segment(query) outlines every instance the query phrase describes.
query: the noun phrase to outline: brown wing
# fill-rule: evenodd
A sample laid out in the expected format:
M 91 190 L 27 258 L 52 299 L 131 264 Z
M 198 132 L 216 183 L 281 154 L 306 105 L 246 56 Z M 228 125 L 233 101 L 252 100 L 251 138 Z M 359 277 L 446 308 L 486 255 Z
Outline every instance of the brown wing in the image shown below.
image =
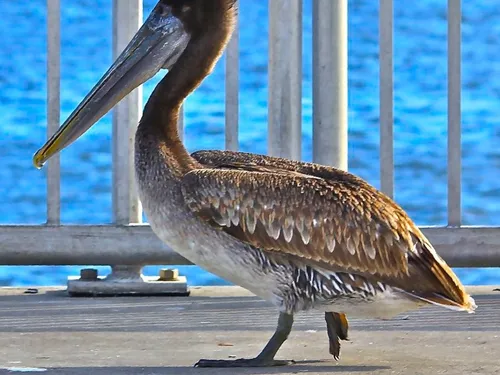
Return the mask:
M 458 279 L 442 259 L 438 256 L 430 243 L 400 207 L 389 198 L 359 178 L 349 173 L 326 166 L 261 155 L 227 151 L 200 151 L 191 155 L 208 168 L 189 173 L 184 179 L 184 194 L 191 209 L 213 225 L 242 240 L 266 251 L 280 251 L 314 261 L 337 270 L 352 271 L 379 276 L 381 280 L 428 299 L 451 305 L 458 304 L 472 310 L 473 303 Z
M 375 190 L 356 178 L 352 181 L 328 181 L 322 178 L 302 174 L 298 172 L 279 169 L 272 166 L 246 165 L 234 162 L 231 169 L 200 169 L 188 173 L 183 179 L 183 192 L 186 202 L 194 212 L 237 238 L 263 250 L 284 252 L 308 259 L 325 263 L 337 269 L 390 276 L 408 275 L 407 253 L 413 249 L 411 236 L 413 225 L 399 207 L 379 202 Z

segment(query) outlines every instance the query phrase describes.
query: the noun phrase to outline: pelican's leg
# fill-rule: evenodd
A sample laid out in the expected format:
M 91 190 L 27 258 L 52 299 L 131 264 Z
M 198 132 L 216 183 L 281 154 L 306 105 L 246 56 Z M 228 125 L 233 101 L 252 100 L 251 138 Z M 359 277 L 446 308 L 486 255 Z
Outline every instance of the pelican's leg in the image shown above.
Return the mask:
M 225 360 L 210 360 L 202 359 L 194 365 L 197 367 L 260 367 L 281 366 L 293 363 L 293 361 L 283 360 L 275 360 L 274 357 L 279 349 L 288 337 L 293 325 L 293 315 L 290 314 L 280 313 L 277 328 L 275 332 L 265 347 L 257 357 L 249 359 Z
M 334 359 L 338 361 L 340 356 L 340 340 L 348 340 L 348 321 L 346 315 L 343 313 L 329 312 L 325 312 L 325 318 L 327 326 L 327 331 L 329 339 L 329 351 L 334 357 Z

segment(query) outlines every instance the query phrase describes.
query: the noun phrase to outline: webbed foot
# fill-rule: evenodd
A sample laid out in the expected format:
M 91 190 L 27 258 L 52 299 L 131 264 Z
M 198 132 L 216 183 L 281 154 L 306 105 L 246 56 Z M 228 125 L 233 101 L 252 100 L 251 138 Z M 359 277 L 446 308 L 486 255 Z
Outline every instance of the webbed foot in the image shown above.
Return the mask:
M 245 367 L 267 367 L 284 366 L 296 363 L 291 360 L 262 359 L 258 358 L 245 359 L 227 360 L 218 360 L 200 359 L 193 367 L 208 368 L 222 368 Z
M 272 337 L 258 356 L 254 358 L 248 359 L 224 360 L 215 360 L 201 359 L 193 366 L 204 368 L 223 368 L 246 367 L 265 367 L 284 366 L 295 363 L 294 361 L 284 360 L 275 360 L 274 357 L 281 346 L 288 337 L 293 325 L 293 315 L 285 313 L 280 313 L 276 330 Z

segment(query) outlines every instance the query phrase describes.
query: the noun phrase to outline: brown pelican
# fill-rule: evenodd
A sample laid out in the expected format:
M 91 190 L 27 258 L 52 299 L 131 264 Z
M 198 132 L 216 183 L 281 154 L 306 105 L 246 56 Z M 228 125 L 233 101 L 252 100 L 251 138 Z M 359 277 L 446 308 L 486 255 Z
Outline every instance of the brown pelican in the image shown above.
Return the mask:
M 477 307 L 458 279 L 417 227 L 397 204 L 361 179 L 349 173 L 326 166 L 246 153 L 215 151 L 202 151 L 189 156 L 179 137 L 176 124 L 182 102 L 212 70 L 231 35 L 237 14 L 235 0 L 161 0 L 126 49 L 56 133 L 34 156 L 34 164 L 40 168 L 45 161 L 77 139 L 125 96 L 163 68 L 169 70 L 149 98 L 136 133 L 135 148 L 135 171 L 142 202 L 152 228 L 160 239 L 194 263 L 217 275 L 243 287 L 275 305 L 279 311 L 278 327 L 258 357 L 231 361 L 201 360 L 197 365 L 202 367 L 261 366 L 282 365 L 289 362 L 273 359 L 291 330 L 295 313 L 309 309 L 324 311 L 330 339 L 330 350 L 336 358 L 339 353 L 339 339 L 347 338 L 347 315 L 384 318 L 428 304 L 471 312 Z

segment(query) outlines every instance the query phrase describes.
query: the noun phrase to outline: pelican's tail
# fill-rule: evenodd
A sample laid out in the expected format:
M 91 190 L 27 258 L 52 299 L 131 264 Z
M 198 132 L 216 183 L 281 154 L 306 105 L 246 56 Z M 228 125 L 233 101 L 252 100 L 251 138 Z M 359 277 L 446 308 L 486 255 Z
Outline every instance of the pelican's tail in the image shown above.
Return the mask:
M 427 303 L 440 306 L 457 311 L 466 311 L 472 314 L 477 307 L 474 300 L 466 291 L 464 287 L 456 275 L 441 257 L 436 252 L 428 240 L 420 233 L 419 240 L 416 245 L 414 251 L 408 255 L 409 269 L 409 286 L 407 283 L 403 289 L 404 293 Z
M 434 305 L 446 308 L 451 310 L 458 311 L 466 311 L 469 313 L 474 313 L 477 306 L 474 300 L 470 295 L 466 294 L 466 299 L 465 303 L 460 303 L 453 300 L 437 293 L 433 293 L 428 295 L 422 295 L 402 290 L 400 291 L 414 298 L 428 303 Z

